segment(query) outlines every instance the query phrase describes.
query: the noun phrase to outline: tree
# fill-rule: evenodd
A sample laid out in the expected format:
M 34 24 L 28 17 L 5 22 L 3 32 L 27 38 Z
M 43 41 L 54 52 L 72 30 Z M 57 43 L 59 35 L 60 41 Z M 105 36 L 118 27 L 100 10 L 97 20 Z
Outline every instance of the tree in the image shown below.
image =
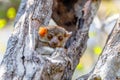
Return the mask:
M 114 29 L 113 29 L 111 34 L 109 36 L 107 42 L 106 40 L 106 44 L 101 55 L 100 56 L 93 70 L 89 73 L 80 77 L 80 78 L 77 79 L 80 80 L 82 79 L 83 80 L 89 79 L 87 80 L 119 80 L 120 78 L 120 72 L 119 74 L 120 67 L 120 63 L 119 65 L 120 61 L 120 55 L 119 57 L 120 49 L 120 16 L 115 26 L 114 25 Z
M 8 41 L 7 49 L 1 64 L 0 69 L 2 71 L 0 76 L 0 80 L 51 80 L 70 80 L 72 76 L 76 66 L 78 64 L 79 60 L 86 48 L 86 43 L 88 39 L 88 33 L 89 27 L 96 13 L 100 3 L 100 0 L 83 0 L 85 1 L 77 0 L 22 0 L 17 15 L 15 22 L 15 28 L 12 35 L 10 37 Z M 53 54 L 54 56 L 47 57 L 43 57 L 43 56 L 38 54 L 36 50 L 36 46 L 38 46 L 38 39 L 37 34 L 39 26 L 44 25 L 48 25 L 49 21 L 52 17 L 57 24 L 64 27 L 69 30 L 69 31 L 74 30 L 72 35 L 66 44 L 67 51 L 63 48 L 57 48 Z

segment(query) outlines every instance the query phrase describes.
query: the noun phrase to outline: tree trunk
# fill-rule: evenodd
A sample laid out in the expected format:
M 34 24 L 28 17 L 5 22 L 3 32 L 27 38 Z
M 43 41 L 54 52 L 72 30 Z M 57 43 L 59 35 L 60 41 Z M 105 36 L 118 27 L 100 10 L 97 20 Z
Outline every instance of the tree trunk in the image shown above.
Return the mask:
M 0 72 L 1 72 L 0 76 L 0 80 L 70 80 L 77 65 L 81 56 L 86 48 L 86 43 L 88 39 L 88 33 L 89 27 L 96 13 L 100 3 L 100 0 L 83 0 L 85 1 L 78 0 L 74 2 L 72 6 L 71 7 L 71 3 L 62 5 L 67 13 L 71 12 L 70 13 L 70 15 L 74 18 L 69 18 L 68 14 L 64 14 L 64 10 L 63 13 L 60 9 L 60 14 L 62 14 L 68 16 L 68 20 L 66 17 L 66 21 L 64 24 L 64 21 L 60 22 L 57 18 L 59 19 L 62 15 L 53 16 L 57 13 L 56 12 L 52 14 L 52 9 L 54 10 L 54 5 L 53 8 L 52 8 L 53 0 L 22 0 L 19 9 L 15 22 L 15 28 L 12 35 L 10 37 L 8 41 L 6 52 L 2 61 L 0 68 Z M 69 20 L 70 19 L 70 24 L 71 22 L 73 27 L 77 26 L 77 27 L 73 33 L 73 34 L 67 42 L 66 45 L 67 51 L 63 48 L 57 48 L 53 54 L 53 56 L 45 57 L 44 56 L 37 53 L 36 49 L 39 44 L 38 43 L 38 30 L 39 26 L 44 25 L 48 25 L 51 15 L 58 24 L 63 26 L 64 27 L 68 26 Z M 68 6 L 70 6 L 70 9 L 66 11 L 66 7 L 69 8 Z M 60 0 L 62 1 L 59 3 L 64 3 L 64 0 Z M 70 0 L 68 1 L 72 1 L 74 0 Z M 63 20 L 64 18 L 60 19 Z
M 107 43 L 104 48 L 104 49 L 97 62 L 94 69 L 89 73 L 85 75 L 84 75 L 77 79 L 78 80 L 88 80 L 86 79 L 91 80 L 120 80 L 120 18 L 119 18 L 111 34 L 110 34 L 106 43 Z

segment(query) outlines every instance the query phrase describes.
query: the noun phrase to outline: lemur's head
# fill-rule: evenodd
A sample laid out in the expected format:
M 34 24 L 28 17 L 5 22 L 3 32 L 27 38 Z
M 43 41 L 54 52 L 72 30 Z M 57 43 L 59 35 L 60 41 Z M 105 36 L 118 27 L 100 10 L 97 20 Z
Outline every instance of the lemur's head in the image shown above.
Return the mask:
M 45 25 L 44 27 L 40 27 L 39 30 L 39 32 L 40 40 L 49 44 L 50 47 L 54 48 L 59 47 L 63 47 L 65 44 L 68 38 L 69 38 L 71 34 L 72 33 L 67 31 L 63 28 L 58 26 L 48 26 L 46 27 Z

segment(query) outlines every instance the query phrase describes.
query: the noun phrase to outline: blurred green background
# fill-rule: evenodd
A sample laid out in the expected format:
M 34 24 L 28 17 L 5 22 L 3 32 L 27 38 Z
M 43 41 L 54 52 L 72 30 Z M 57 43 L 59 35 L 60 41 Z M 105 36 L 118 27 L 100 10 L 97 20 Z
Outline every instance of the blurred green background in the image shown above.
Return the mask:
M 107 38 L 115 24 L 116 21 L 119 16 L 120 10 L 120 0 L 102 0 L 101 4 L 96 16 L 95 16 L 94 20 L 91 25 L 90 27 L 89 34 L 89 39 L 87 43 L 87 48 L 85 52 L 85 53 L 80 61 L 80 62 L 75 71 L 75 73 L 73 77 L 73 80 L 77 77 L 90 71 L 93 67 L 98 58 L 98 57 L 101 53 Z M 21 0 L 0 0 L 0 35 L 0 61 L 1 61 L 6 49 L 7 41 L 14 28 L 13 26 L 15 17 L 16 17 L 17 12 L 19 7 L 20 1 Z M 50 24 L 53 24 L 51 21 Z

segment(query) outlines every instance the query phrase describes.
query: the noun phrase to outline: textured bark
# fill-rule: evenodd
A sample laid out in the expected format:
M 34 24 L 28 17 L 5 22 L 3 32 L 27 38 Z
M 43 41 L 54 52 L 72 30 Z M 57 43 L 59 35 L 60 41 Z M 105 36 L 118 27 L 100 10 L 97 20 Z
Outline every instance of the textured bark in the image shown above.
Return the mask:
M 75 6 L 76 15 L 78 18 L 77 26 L 77 30 L 73 33 L 72 37 L 68 40 L 67 45 L 67 46 L 71 45 L 70 46 L 68 49 L 68 50 L 67 54 L 70 59 L 71 63 L 67 65 L 67 69 L 66 67 L 65 70 L 62 80 L 70 80 L 76 67 L 79 62 L 79 60 L 83 54 L 87 46 L 88 35 L 89 27 L 93 19 L 93 18 L 95 15 L 100 4 L 100 0 L 89 0 L 85 2 L 84 6 L 80 5 L 80 1 L 77 1 L 79 2 L 75 4 L 76 8 Z
M 82 76 L 76 80 L 88 80 L 86 79 L 91 80 L 120 80 L 120 18 L 119 18 L 111 34 L 110 36 L 109 34 L 109 36 L 103 51 L 99 58 L 97 63 L 96 63 L 95 67 L 89 74 Z
M 0 80 L 40 80 L 41 78 L 40 74 L 41 75 L 45 62 L 39 54 L 35 51 L 38 38 L 37 36 L 37 32 L 40 25 L 48 25 L 48 23 L 51 17 L 52 11 L 52 7 L 53 1 L 51 0 L 22 0 L 16 19 L 15 24 L 15 28 L 12 35 L 10 37 L 8 41 L 6 53 L 5 54 L 3 60 L 1 64 L 0 70 L 1 74 L 0 76 Z
M 63 48 L 57 48 L 53 54 L 51 55 L 53 56 L 44 57 L 37 52 L 36 49 L 39 44 L 38 43 L 38 30 L 39 26 L 44 25 L 48 25 L 50 19 L 52 14 L 52 8 L 53 0 L 22 0 L 16 19 L 15 24 L 15 28 L 13 33 L 9 38 L 7 47 L 6 52 L 1 64 L 0 69 L 1 74 L 0 75 L 0 80 L 70 80 L 77 65 L 81 56 L 86 48 L 86 43 L 88 39 L 88 33 L 89 27 L 95 15 L 100 3 L 100 0 L 87 0 L 83 1 L 79 0 L 75 2 L 71 7 L 70 5 L 70 9 L 72 9 L 73 13 L 71 13 L 71 10 L 69 10 L 71 15 L 75 15 L 75 17 L 66 19 L 69 23 L 69 19 L 71 19 L 71 22 L 74 23 L 74 26 L 77 26 L 73 34 L 67 42 L 66 44 L 67 50 Z M 57 18 L 54 17 L 54 20 L 61 25 L 65 23 L 57 21 Z M 73 18 L 77 18 L 76 22 Z M 69 25 L 63 25 L 64 26 L 62 27 L 67 26 Z M 61 14 L 65 12 L 60 12 Z M 58 14 L 58 18 L 60 17 Z M 61 0 L 61 1 L 65 2 L 62 0 Z M 66 3 L 65 6 L 67 6 Z M 55 14 L 54 12 L 53 15 Z

